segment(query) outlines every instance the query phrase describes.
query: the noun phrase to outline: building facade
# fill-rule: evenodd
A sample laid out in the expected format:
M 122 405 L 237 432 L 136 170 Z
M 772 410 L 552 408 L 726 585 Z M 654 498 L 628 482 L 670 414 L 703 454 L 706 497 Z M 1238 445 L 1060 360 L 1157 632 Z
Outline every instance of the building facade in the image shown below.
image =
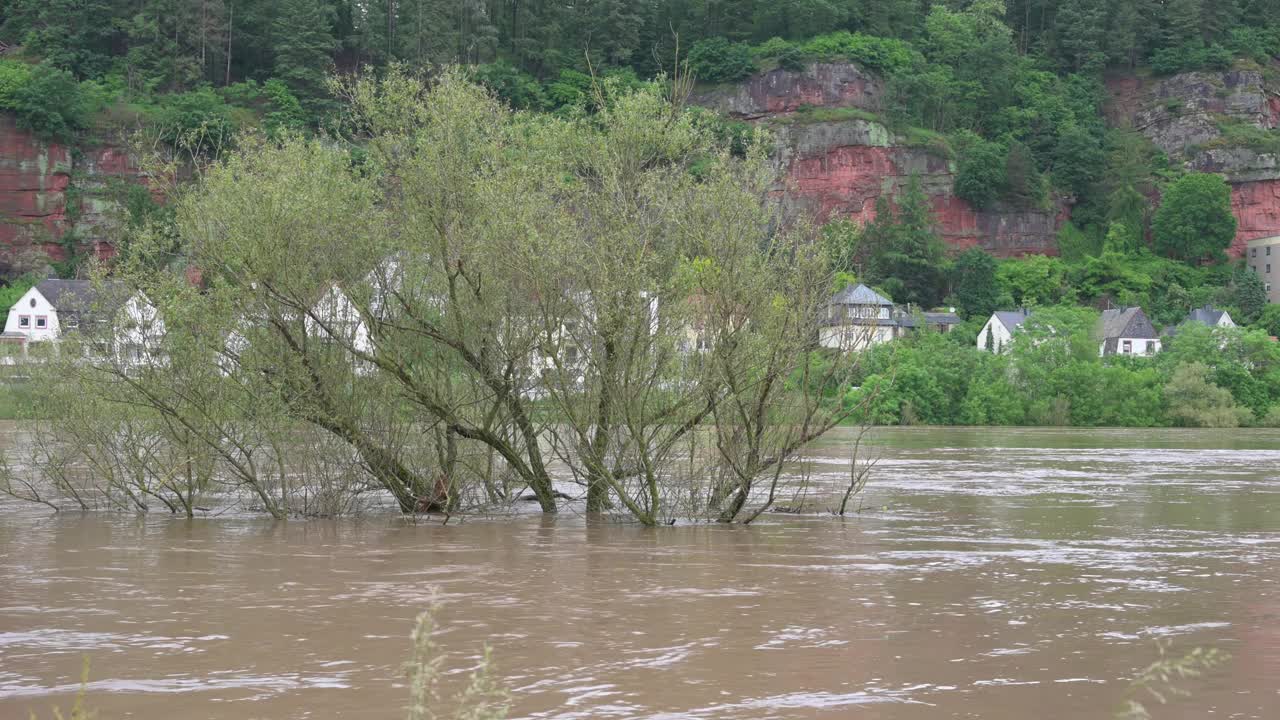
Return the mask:
M 1270 303 L 1280 303 L 1280 235 L 1248 241 L 1245 254 L 1245 259 L 1250 269 L 1262 279 Z

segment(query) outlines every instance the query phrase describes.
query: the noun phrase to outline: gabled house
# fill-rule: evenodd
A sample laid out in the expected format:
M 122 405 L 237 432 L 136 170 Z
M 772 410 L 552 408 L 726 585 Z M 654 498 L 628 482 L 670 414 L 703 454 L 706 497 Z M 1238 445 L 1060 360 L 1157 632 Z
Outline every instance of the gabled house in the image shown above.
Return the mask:
M 863 284 L 847 287 L 835 294 L 828 303 L 826 314 L 819 335 L 819 343 L 822 347 L 846 351 L 860 351 L 873 345 L 882 344 L 920 330 L 948 333 L 963 320 L 953 312 L 916 312 L 914 306 L 897 306 L 890 300 Z
M 27 291 L 9 311 L 3 339 L 26 345 L 33 342 L 54 342 L 77 330 L 106 331 L 94 339 L 97 346 L 92 350 L 128 366 L 139 366 L 159 362 L 159 340 L 164 332 L 164 324 L 156 309 L 140 291 L 130 293 L 123 283 L 112 281 L 97 283 L 87 280 L 46 279 Z
M 1116 355 L 1147 356 L 1156 354 L 1161 348 L 1161 340 L 1154 327 L 1140 307 L 1124 307 L 1104 310 L 1100 319 L 1101 335 L 1100 356 Z
M 820 330 L 819 343 L 822 347 L 847 351 L 859 351 L 873 345 L 889 342 L 897 335 L 898 322 L 894 315 L 894 303 L 864 284 L 847 287 L 833 295 L 828 304 L 826 317 Z
M 1185 319 L 1175 327 L 1167 328 L 1164 335 L 1170 337 L 1176 335 L 1179 329 L 1192 324 L 1199 324 L 1214 328 L 1232 328 L 1237 327 L 1233 320 L 1227 311 L 1216 309 L 1209 305 L 1191 310 Z
M 998 311 L 994 312 L 977 336 L 976 345 L 978 349 L 999 353 L 1007 351 L 1012 342 L 1012 336 L 1031 315 L 1031 311 L 1024 308 L 1010 311 Z

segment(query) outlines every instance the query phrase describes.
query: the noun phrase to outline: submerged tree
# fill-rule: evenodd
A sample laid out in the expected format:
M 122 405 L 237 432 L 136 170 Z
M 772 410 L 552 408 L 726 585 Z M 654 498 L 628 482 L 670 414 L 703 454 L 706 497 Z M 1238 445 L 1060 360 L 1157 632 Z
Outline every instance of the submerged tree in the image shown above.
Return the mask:
M 781 225 L 765 201 L 772 177 L 760 137 L 738 158 L 662 84 L 629 91 L 607 84 L 594 90 L 594 114 L 562 118 L 519 115 L 454 71 L 429 84 L 396 69 L 381 79 L 357 79 L 333 88 L 349 103 L 345 140 L 244 138 L 175 197 L 172 224 L 135 239 L 116 274 L 144 293 L 168 321 L 154 362 L 138 364 L 79 354 L 75 386 L 104 408 L 125 407 L 176 432 L 161 436 L 164 451 L 181 458 L 180 441 L 196 449 L 209 473 L 249 489 L 273 515 L 296 511 L 296 488 L 309 486 L 292 446 L 303 440 L 346 452 L 353 493 L 372 487 L 387 491 L 403 512 L 452 511 L 470 502 L 509 502 L 527 487 L 545 512 L 555 512 L 568 491 L 583 488 L 589 512 L 619 511 L 647 525 L 695 515 L 747 522 L 772 505 L 786 476 L 784 466 L 804 445 L 856 411 L 823 399 L 842 397 L 853 356 L 829 355 L 815 346 L 832 273 L 817 232 L 803 224 Z M 198 292 L 168 268 L 176 240 L 179 253 L 203 271 L 203 288 Z M 142 460 L 145 472 L 163 475 L 176 461 L 155 453 Z

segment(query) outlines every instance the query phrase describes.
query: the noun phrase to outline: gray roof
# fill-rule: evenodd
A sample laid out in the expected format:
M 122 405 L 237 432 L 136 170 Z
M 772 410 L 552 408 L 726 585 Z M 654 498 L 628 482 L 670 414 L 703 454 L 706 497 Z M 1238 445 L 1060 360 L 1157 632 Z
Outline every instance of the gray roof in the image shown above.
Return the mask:
M 994 314 L 999 321 L 1011 332 L 1021 325 L 1031 314 L 1031 310 L 1021 309 L 1009 311 L 996 311 Z
M 87 280 L 46 279 L 37 284 L 36 288 L 49 302 L 60 315 L 67 314 L 77 315 L 98 311 L 108 311 L 120 306 L 127 300 L 127 289 L 123 283 L 116 281 L 97 283 Z
M 1104 310 L 1101 317 L 1102 335 L 1104 340 L 1120 338 L 1155 339 L 1159 337 L 1154 328 L 1140 307 L 1128 307 Z
M 859 284 L 855 286 L 849 286 L 838 292 L 831 298 L 830 303 L 834 305 L 862 305 L 893 306 L 892 302 L 864 284 Z
M 1216 326 L 1221 320 L 1224 315 L 1230 316 L 1226 311 L 1219 310 L 1207 305 L 1202 308 L 1196 308 L 1189 312 L 1183 323 L 1196 322 L 1211 326 Z
M 948 312 L 923 312 L 922 315 L 926 326 L 944 326 L 961 324 L 962 320 L 956 313 Z M 911 328 L 916 327 L 915 315 L 910 314 L 903 314 L 897 321 L 898 326 Z

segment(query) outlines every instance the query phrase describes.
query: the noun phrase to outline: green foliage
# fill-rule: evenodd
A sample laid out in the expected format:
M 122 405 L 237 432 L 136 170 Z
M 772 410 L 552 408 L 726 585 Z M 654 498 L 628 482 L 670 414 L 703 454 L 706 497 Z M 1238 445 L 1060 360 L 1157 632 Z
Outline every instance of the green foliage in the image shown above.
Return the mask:
M 153 116 L 159 137 L 171 146 L 208 156 L 215 154 L 230 143 L 235 135 L 236 129 L 229 107 L 221 96 L 210 88 L 203 88 L 196 91 L 163 96 L 161 105 L 154 111 Z
M 1280 401 L 1280 349 L 1259 333 L 1213 330 L 1203 326 L 1186 327 L 1171 341 L 1172 351 L 1154 358 L 1098 357 L 1097 312 L 1084 307 L 1052 306 L 1038 308 L 1014 337 L 1010 353 L 997 354 L 975 347 L 971 335 L 959 343 L 944 335 L 924 334 L 872 348 L 867 352 L 862 389 L 850 395 L 844 402 L 872 398 L 871 412 L 875 422 L 906 424 L 1033 424 L 1091 426 L 1225 426 L 1268 421 Z
M 1090 256 L 1098 255 L 1102 250 L 1102 244 L 1095 235 L 1081 229 L 1068 220 L 1060 229 L 1057 236 L 1057 241 L 1060 257 L 1069 262 L 1078 262 Z
M 0 311 L 6 312 L 32 287 L 42 279 L 34 275 L 28 274 L 12 280 L 0 288 Z
M 315 114 L 330 108 L 325 87 L 325 76 L 332 63 L 332 54 L 337 45 L 332 30 L 335 12 L 332 5 L 324 0 L 281 0 L 277 5 L 273 28 L 275 64 L 274 75 L 285 83 L 306 109 Z
M 0 59 L 0 108 L 12 110 L 17 109 L 18 93 L 31 81 L 31 68 L 28 64 L 12 60 Z
M 1256 322 L 1256 325 L 1271 336 L 1276 337 L 1280 337 L 1280 304 L 1268 304 L 1260 314 Z
M 1102 172 L 1105 161 L 1105 156 L 1100 139 L 1097 135 L 1077 125 L 1069 125 L 1060 132 L 1053 154 L 1053 177 L 1058 187 L 1078 197 L 1083 197 L 1088 195 Z
M 478 66 L 475 70 L 476 80 L 491 90 L 515 109 L 530 110 L 542 109 L 546 101 L 542 85 L 531 75 L 520 70 L 508 62 L 501 61 Z
M 88 107 L 80 85 L 70 73 L 47 64 L 40 64 L 31 69 L 23 82 L 20 71 L 8 73 L 8 87 L 0 101 L 17 116 L 19 125 L 47 139 L 68 139 L 86 126 L 88 119 Z
M 689 68 L 699 80 L 713 83 L 737 81 L 744 78 L 757 71 L 751 48 L 745 44 L 732 43 L 721 36 L 699 41 L 692 46 L 687 57 Z
M 831 266 L 838 272 L 853 273 L 856 269 L 858 256 L 861 249 L 863 234 L 862 229 L 858 224 L 846 219 L 839 219 L 827 223 L 821 229 L 824 248 L 830 260 Z
M 986 208 L 1003 194 L 1006 184 L 1006 152 L 1004 147 L 998 143 L 987 141 L 972 133 L 964 133 L 956 141 L 959 156 L 954 187 L 956 194 L 979 209 Z
M 1066 265 L 1061 259 L 1042 255 L 1030 255 L 1018 260 L 1007 260 L 1000 263 L 997 274 L 1002 290 L 1008 294 L 1017 305 L 1026 307 L 1056 304 L 1069 299 L 1071 291 L 1068 285 L 1068 277 Z
M 896 208 L 887 196 L 881 196 L 876 203 L 876 218 L 864 228 L 862 243 L 867 257 L 865 274 L 868 282 L 884 287 L 897 302 L 904 302 L 927 308 L 935 306 L 941 299 L 943 245 L 935 230 L 932 209 L 917 176 L 913 175 L 897 199 Z
M 1189 173 L 1173 183 L 1166 189 L 1153 221 L 1156 251 L 1171 258 L 1194 262 L 1221 259 L 1235 234 L 1236 221 L 1231 211 L 1229 186 L 1220 175 L 1202 173 Z
M 1208 380 L 1209 368 L 1201 362 L 1181 364 L 1176 368 L 1164 390 L 1170 419 L 1176 425 L 1194 427 L 1236 427 L 1247 417 L 1248 411 L 1236 407 L 1230 392 L 1215 385 Z
M 1160 75 L 1170 75 L 1193 70 L 1224 70 L 1231 66 L 1233 59 L 1231 51 L 1216 43 L 1207 45 L 1197 41 L 1174 47 L 1161 48 L 1153 53 L 1150 59 L 1151 69 Z
M 1233 275 L 1224 301 L 1239 310 L 1239 322 L 1251 324 L 1258 320 L 1268 305 L 1268 298 L 1263 281 L 1256 273 L 1244 267 L 1239 267 Z
M 971 248 L 958 256 L 953 267 L 952 278 L 953 291 L 962 318 L 987 318 L 997 309 L 1000 296 L 1000 289 L 996 279 L 997 263 L 989 254 L 978 248 Z
M 920 61 L 920 55 L 908 43 L 895 39 L 842 31 L 818 36 L 800 45 L 799 50 L 803 56 L 827 61 L 838 60 L 848 60 L 871 70 L 892 74 L 915 67 Z

